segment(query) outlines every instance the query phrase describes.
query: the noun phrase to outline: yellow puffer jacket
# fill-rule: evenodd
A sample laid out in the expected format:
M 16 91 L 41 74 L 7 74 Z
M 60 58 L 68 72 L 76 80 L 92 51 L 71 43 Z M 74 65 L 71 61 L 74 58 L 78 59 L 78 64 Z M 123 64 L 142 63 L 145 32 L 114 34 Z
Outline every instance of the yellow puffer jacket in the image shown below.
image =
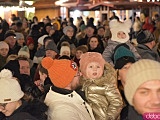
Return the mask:
M 82 90 L 85 91 L 85 94 L 88 102 L 92 108 L 96 120 L 117 120 L 123 106 L 122 98 L 117 87 L 117 76 L 116 72 L 112 66 L 108 63 L 106 63 L 104 68 L 104 72 L 101 78 L 92 80 L 90 79 L 86 79 L 82 77 L 81 80 L 82 86 Z

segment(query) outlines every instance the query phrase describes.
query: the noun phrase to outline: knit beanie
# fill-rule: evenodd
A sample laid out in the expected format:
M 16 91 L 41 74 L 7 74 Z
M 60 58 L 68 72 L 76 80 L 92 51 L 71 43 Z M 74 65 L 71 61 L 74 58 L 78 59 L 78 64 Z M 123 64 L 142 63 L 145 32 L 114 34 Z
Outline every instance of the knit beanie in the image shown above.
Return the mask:
M 19 50 L 18 55 L 19 56 L 27 56 L 25 57 L 30 58 L 29 48 L 26 46 L 24 46 Z
M 4 36 L 4 40 L 5 39 L 10 36 L 12 36 L 16 37 L 16 34 L 12 31 L 10 30 L 6 32 Z
M 138 44 L 142 44 L 150 42 L 157 39 L 155 37 L 149 30 L 140 30 L 137 35 L 137 40 Z
M 67 34 L 68 29 L 73 29 L 74 30 L 72 26 L 67 26 L 63 28 L 63 32 L 66 36 L 66 32 Z
M 101 54 L 97 52 L 87 52 L 83 54 L 82 55 L 80 61 L 79 60 L 80 65 L 80 69 L 82 73 L 84 76 L 85 77 L 87 78 L 86 74 L 87 76 L 86 71 L 87 65 L 92 62 L 96 62 L 100 64 L 102 67 L 103 69 L 105 62 L 105 61 Z
M 82 24 L 80 27 L 80 30 L 83 31 L 86 29 L 86 25 Z
M 21 33 L 17 33 L 19 32 L 15 33 L 16 35 L 16 40 L 23 39 L 24 39 L 24 35 Z
M 54 41 L 50 41 L 45 48 L 45 50 L 52 50 L 56 52 L 57 54 L 58 52 L 58 50 L 56 45 Z
M 7 69 L 3 69 L 0 73 L 0 94 L 1 92 L 0 99 L 0 103 L 7 103 L 17 101 L 21 99 L 24 95 L 23 91 L 21 89 L 20 85 L 17 80 L 16 78 L 12 77 L 12 73 L 11 71 Z
M 71 51 L 69 46 L 61 46 L 60 52 L 60 56 L 62 56 L 64 51 L 68 51 L 69 53 L 69 57 L 70 55 L 70 53 Z
M 27 40 L 27 41 L 26 45 L 29 46 L 30 44 L 34 44 L 34 41 L 32 37 L 28 37 Z
M 53 59 L 49 57 L 44 57 L 46 58 L 43 58 L 41 63 L 44 68 L 48 70 L 48 74 L 50 79 L 51 79 L 51 81 L 55 86 L 60 88 L 64 88 L 72 81 L 78 70 L 78 68 L 75 62 L 74 62 L 70 60 L 65 59 L 57 60 L 55 59 L 54 61 Z
M 127 20 L 124 22 L 120 22 L 115 19 L 113 21 L 112 19 L 109 23 L 110 28 L 111 32 L 112 35 L 111 40 L 114 41 L 118 42 L 123 43 L 127 42 L 129 39 L 129 34 L 131 26 L 132 25 L 131 20 Z M 121 31 L 124 32 L 126 36 L 126 38 L 122 39 L 121 39 L 117 37 L 117 33 Z
M 0 41 L 0 49 L 5 48 L 7 48 L 9 51 L 9 47 L 7 43 L 3 41 Z
M 80 50 L 81 51 L 84 53 L 86 53 L 88 51 L 88 47 L 85 45 L 80 45 L 82 46 L 78 46 L 76 49 L 76 51 Z
M 135 57 L 133 53 L 129 50 L 129 46 L 127 49 L 126 44 L 123 44 L 118 47 L 116 49 L 115 47 L 115 51 L 113 55 L 114 66 L 115 64 L 114 68 L 116 69 L 120 69 L 125 65 L 128 63 L 134 63 L 135 61 Z
M 143 59 L 138 61 L 133 64 L 132 65 L 129 69 L 126 75 L 126 84 L 124 88 L 124 90 L 126 98 L 130 105 L 133 105 L 133 98 L 135 93 L 138 88 L 139 87 L 144 83 L 151 80 L 160 80 L 160 63 L 156 61 L 147 59 Z
M 39 36 L 38 42 L 39 44 L 44 45 L 44 41 L 43 43 L 44 38 L 48 36 L 49 35 L 44 35 L 40 37 Z

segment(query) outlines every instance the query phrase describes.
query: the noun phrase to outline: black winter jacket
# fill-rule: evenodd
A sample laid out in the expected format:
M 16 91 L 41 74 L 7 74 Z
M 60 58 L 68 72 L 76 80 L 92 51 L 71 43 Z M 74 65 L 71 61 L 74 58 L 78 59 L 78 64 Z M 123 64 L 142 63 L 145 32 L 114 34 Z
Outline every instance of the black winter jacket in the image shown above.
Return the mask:
M 30 102 L 23 101 L 21 106 L 15 111 L 14 112 L 11 116 L 7 117 L 6 117 L 2 120 L 47 120 L 47 117 L 45 113 L 47 111 L 48 107 L 42 102 L 39 102 L 41 101 L 34 99 L 36 100 L 34 100 Z

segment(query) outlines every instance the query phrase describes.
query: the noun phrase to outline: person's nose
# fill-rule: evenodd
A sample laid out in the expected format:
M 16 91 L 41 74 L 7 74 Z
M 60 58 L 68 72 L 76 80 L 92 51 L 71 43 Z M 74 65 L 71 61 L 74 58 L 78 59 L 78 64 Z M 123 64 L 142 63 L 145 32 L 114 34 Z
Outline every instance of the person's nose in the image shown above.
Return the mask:
M 160 106 L 160 93 L 159 92 L 155 92 L 153 93 L 152 94 L 152 95 L 150 99 L 151 99 L 152 104 L 156 105 L 159 104 Z

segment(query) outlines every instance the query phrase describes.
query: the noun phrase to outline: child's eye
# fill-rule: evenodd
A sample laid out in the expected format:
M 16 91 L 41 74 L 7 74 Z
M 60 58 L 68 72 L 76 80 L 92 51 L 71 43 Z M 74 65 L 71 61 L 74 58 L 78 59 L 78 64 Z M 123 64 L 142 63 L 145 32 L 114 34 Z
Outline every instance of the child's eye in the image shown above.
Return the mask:
M 89 68 L 92 68 L 92 66 L 89 66 Z
M 97 68 L 100 68 L 100 66 L 97 66 Z

